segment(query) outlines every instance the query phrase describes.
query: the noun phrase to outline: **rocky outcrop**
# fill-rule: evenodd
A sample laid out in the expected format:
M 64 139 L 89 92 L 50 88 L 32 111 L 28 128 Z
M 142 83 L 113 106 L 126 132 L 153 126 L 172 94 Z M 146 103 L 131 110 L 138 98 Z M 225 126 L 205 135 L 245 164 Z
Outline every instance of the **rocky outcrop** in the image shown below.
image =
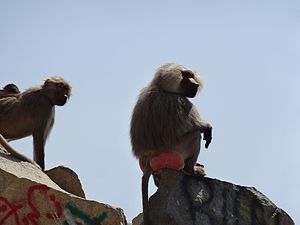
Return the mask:
M 127 223 L 124 215 L 121 209 L 118 209 L 106 204 L 87 200 L 75 195 L 85 196 L 79 180 L 74 172 L 64 167 L 59 167 L 49 172 L 51 179 L 43 172 L 32 164 L 25 162 L 20 162 L 0 151 L 0 225 L 92 225 L 126 225 Z M 52 179 L 59 184 L 54 183 Z M 72 194 L 66 191 L 74 192 Z M 59 177 L 59 172 L 62 175 Z
M 59 166 L 46 171 L 45 172 L 53 182 L 60 186 L 59 187 L 68 192 L 80 197 L 85 198 L 85 194 L 78 176 L 74 171 L 69 168 L 63 166 Z
M 31 163 L 20 162 L 0 150 L 0 225 L 118 225 L 127 225 L 126 219 L 122 210 L 109 205 L 84 199 L 85 195 L 78 177 L 74 171 L 62 166 L 44 172 Z M 149 200 L 149 212 L 152 225 L 273 225 L 295 225 L 287 213 L 273 204 L 268 198 L 254 188 L 241 186 L 210 178 L 189 176 L 177 171 L 164 169 L 161 174 L 159 189 Z M 133 225 L 141 225 L 143 220 L 141 214 L 133 220 Z
M 245 187 L 214 179 L 208 178 L 187 176 L 181 172 L 170 170 L 163 170 L 159 188 L 155 194 L 149 198 L 149 212 L 152 225 L 213 225 L 217 224 L 228 225 L 294 225 L 294 223 L 287 213 L 273 204 L 268 198 L 254 188 L 250 187 Z M 134 220 L 134 225 L 141 224 L 141 215 Z

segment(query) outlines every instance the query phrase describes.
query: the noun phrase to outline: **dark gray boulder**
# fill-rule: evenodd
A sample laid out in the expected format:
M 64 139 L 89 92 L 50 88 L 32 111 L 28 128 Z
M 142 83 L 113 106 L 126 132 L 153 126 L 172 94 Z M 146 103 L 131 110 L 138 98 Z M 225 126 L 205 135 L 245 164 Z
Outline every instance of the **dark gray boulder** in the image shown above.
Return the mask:
M 264 195 L 252 187 L 245 187 L 222 181 L 205 177 L 196 177 L 185 175 L 184 173 L 171 170 L 163 170 L 161 179 L 160 186 L 156 193 L 149 198 L 149 212 L 152 225 L 294 225 L 293 221 L 286 212 L 279 208 Z

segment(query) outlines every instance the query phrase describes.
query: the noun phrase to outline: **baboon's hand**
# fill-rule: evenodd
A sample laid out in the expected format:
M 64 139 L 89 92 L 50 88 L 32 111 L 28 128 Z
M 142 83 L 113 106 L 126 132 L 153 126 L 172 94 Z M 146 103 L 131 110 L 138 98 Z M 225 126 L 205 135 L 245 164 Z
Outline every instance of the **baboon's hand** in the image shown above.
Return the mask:
M 212 138 L 212 127 L 209 125 L 204 131 L 204 138 L 203 138 L 205 141 L 205 148 L 209 148 L 208 147 L 211 142 Z

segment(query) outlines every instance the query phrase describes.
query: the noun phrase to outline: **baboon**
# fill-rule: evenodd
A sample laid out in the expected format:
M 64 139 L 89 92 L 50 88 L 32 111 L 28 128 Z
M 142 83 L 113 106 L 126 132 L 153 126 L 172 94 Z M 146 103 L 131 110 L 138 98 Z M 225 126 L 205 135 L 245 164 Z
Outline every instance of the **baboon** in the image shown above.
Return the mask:
M 45 168 L 45 164 L 44 160 L 45 156 L 44 147 L 48 136 L 54 123 L 55 111 L 55 105 L 62 106 L 66 103 L 71 93 L 71 87 L 67 81 L 60 77 L 55 76 L 47 79 L 45 81 L 42 85 L 30 88 L 23 92 L 4 98 L 0 98 L 0 134 L 7 140 L 14 140 L 23 138 L 32 134 L 33 140 L 34 160 L 41 168 L 43 171 Z M 14 156 L 19 157 L 15 152 L 5 149 Z M 6 145 L 0 137 L 0 144 Z
M 194 167 L 200 151 L 201 137 L 201 133 L 203 133 L 203 138 L 206 142 L 204 147 L 208 148 L 212 138 L 212 126 L 201 118 L 196 108 L 187 98 L 193 98 L 202 87 L 203 83 L 200 77 L 196 72 L 178 64 L 170 63 L 162 66 L 157 70 L 153 79 L 141 92 L 132 114 L 130 133 L 133 153 L 145 166 L 142 182 L 143 207 L 144 225 L 149 225 L 148 206 L 148 185 L 149 177 L 152 173 L 150 165 L 151 158 L 165 152 L 176 152 L 183 158 L 184 162 L 183 171 L 189 174 L 194 174 Z
M 19 89 L 15 84 L 11 83 L 12 84 L 8 84 L 2 89 L 0 89 L 0 98 L 6 97 L 15 96 L 20 93 Z
M 3 89 L 10 92 L 11 93 L 20 93 L 19 88 L 17 87 L 18 86 L 12 83 L 9 84 L 7 84 Z

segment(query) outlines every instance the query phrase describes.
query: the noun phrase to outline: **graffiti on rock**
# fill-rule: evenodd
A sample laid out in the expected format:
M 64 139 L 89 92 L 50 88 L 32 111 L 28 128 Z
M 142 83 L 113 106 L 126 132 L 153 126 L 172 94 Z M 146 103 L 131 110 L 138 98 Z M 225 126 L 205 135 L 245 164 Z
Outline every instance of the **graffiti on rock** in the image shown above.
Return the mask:
M 105 212 L 99 213 L 101 214 L 97 217 L 92 218 L 87 214 L 75 206 L 71 204 L 66 204 L 65 208 L 64 209 L 67 215 L 66 218 L 64 225 L 69 225 L 78 224 L 83 225 L 81 224 L 90 225 L 98 225 L 102 223 L 107 217 L 107 213 Z
M 0 225 L 10 224 L 13 223 L 16 225 L 41 225 L 41 220 L 55 220 L 55 224 L 68 225 L 100 225 L 107 217 L 107 213 L 105 212 L 100 213 L 98 217 L 92 217 L 74 205 L 68 203 L 63 207 L 61 203 L 53 193 L 51 193 L 50 188 L 45 185 L 33 185 L 28 188 L 26 198 L 21 200 L 15 201 L 17 200 L 12 201 L 0 195 Z

